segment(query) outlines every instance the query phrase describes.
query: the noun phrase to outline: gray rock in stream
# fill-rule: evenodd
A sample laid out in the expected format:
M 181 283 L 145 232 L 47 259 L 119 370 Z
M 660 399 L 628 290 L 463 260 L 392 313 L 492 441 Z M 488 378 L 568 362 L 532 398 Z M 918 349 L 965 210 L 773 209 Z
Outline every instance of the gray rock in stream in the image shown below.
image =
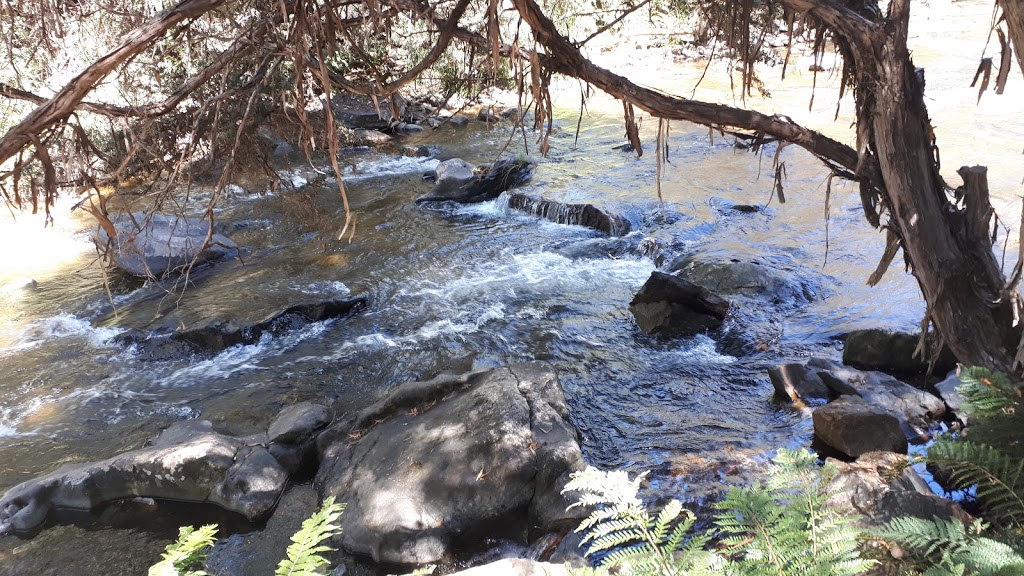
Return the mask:
M 145 447 L 128 451 L 98 462 L 65 465 L 53 472 L 11 488 L 0 499 L 0 535 L 11 531 L 27 532 L 39 527 L 54 509 L 91 510 L 119 500 L 137 497 L 214 504 L 255 521 L 264 518 L 274 509 L 291 475 L 298 472 L 302 464 L 310 462 L 308 455 L 315 455 L 315 436 L 331 419 L 325 407 L 308 402 L 285 410 L 271 425 L 272 435 L 264 433 L 243 439 L 215 432 L 210 422 L 192 420 L 175 423 L 149 441 Z
M 371 556 L 375 561 L 408 564 L 435 562 L 450 551 L 452 544 L 467 540 L 481 541 L 494 528 L 545 531 L 575 526 L 581 516 L 577 508 L 566 512 L 568 502 L 560 492 L 570 474 L 584 466 L 576 432 L 571 425 L 558 379 L 548 366 L 537 362 L 405 384 L 349 421 L 336 425 L 320 436 L 321 464 L 316 481 L 321 497 L 333 496 L 348 505 L 342 519 L 341 545 L 349 552 Z
M 477 175 L 472 165 L 460 159 L 452 159 L 440 163 L 436 170 L 436 180 L 433 189 L 426 195 L 417 199 L 417 203 L 441 201 L 452 201 L 462 203 L 477 203 L 495 199 L 503 192 L 530 180 L 534 164 L 527 160 L 513 159 L 502 159 L 492 164 L 484 173 Z
M 106 229 L 99 227 L 93 232 L 93 241 L 101 251 L 107 250 L 112 263 L 125 272 L 136 277 L 159 277 L 183 267 L 194 261 L 198 264 L 212 261 L 237 252 L 238 245 L 221 234 L 213 234 L 209 245 L 205 247 L 209 226 L 209 220 L 164 214 L 147 214 L 141 211 L 129 214 L 121 214 L 110 218 L 116 237 L 112 239 Z
M 940 422 L 947 409 L 942 400 L 926 391 L 911 386 L 885 373 L 870 371 L 862 371 L 822 358 L 811 358 L 806 363 L 788 364 L 769 370 L 769 375 L 778 395 L 807 403 L 838 398 L 846 395 L 859 397 L 875 407 L 892 415 L 897 421 L 906 439 L 912 442 L 918 442 L 929 438 L 940 426 Z
M 818 299 L 824 290 L 825 275 L 798 264 L 790 258 L 780 255 L 752 257 L 746 254 L 723 251 L 710 251 L 678 258 L 665 267 L 667 271 L 676 273 L 690 281 L 720 294 L 749 296 L 770 301 L 774 304 L 788 306 L 805 304 Z
M 901 430 L 899 420 L 887 411 L 856 396 L 844 396 L 832 402 L 816 409 L 813 413 L 814 432 L 816 437 L 830 447 L 852 457 L 856 457 L 874 451 L 884 451 L 906 453 L 908 447 L 906 438 Z
M 929 370 L 928 362 L 914 356 L 921 335 L 877 329 L 851 331 L 846 337 L 843 358 L 843 363 L 865 370 L 875 370 L 902 375 L 925 374 Z M 956 359 L 947 348 L 943 348 L 933 370 L 939 374 L 948 372 L 956 367 Z M 928 337 L 929 351 L 934 345 L 934 338 Z
M 728 313 L 730 303 L 706 289 L 676 276 L 655 271 L 630 303 L 629 309 L 634 316 L 639 328 L 648 334 L 655 333 L 671 336 L 691 335 L 720 326 Z
M 515 210 L 531 214 L 555 223 L 562 224 L 584 226 L 610 235 L 621 236 L 629 233 L 631 227 L 628 220 L 600 209 L 591 204 L 568 204 L 540 198 L 535 198 L 519 193 L 509 193 L 509 208 Z

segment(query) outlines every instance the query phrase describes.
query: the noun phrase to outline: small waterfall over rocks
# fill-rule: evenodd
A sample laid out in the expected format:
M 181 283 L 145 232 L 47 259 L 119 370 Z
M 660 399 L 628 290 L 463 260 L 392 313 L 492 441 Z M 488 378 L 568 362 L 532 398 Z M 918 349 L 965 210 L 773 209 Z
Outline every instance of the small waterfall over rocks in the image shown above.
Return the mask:
M 503 194 L 497 202 L 506 204 L 509 209 L 531 214 L 555 223 L 562 224 L 583 226 L 614 236 L 626 235 L 631 229 L 629 221 L 619 216 L 602 211 L 591 204 L 570 204 L 539 198 L 534 198 L 524 194 L 514 192 Z

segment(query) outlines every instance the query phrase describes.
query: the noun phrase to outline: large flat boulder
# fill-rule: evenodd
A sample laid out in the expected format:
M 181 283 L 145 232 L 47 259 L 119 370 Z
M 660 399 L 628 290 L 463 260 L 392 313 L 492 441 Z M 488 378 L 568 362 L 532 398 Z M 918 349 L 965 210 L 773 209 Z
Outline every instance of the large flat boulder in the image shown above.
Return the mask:
M 869 452 L 884 451 L 906 453 L 908 444 L 897 418 L 885 410 L 869 403 L 857 396 L 842 396 L 837 400 L 815 409 L 812 416 L 815 436 L 830 447 L 854 458 Z
M 209 244 L 206 243 L 210 222 L 205 219 L 155 213 L 134 212 L 130 214 L 120 214 L 111 218 L 116 237 L 112 238 L 106 229 L 99 226 L 93 235 L 93 241 L 101 251 L 109 249 L 108 255 L 115 266 L 132 276 L 143 277 L 159 277 L 194 262 L 198 264 L 212 261 L 237 252 L 238 245 L 221 234 L 213 234 Z
M 213 504 L 256 521 L 264 518 L 274 509 L 291 476 L 310 463 L 315 454 L 315 436 L 331 421 L 325 407 L 310 403 L 304 403 L 286 410 L 272 422 L 273 440 L 266 432 L 242 439 L 216 432 L 209 421 L 190 420 L 175 423 L 153 438 L 144 447 L 119 454 L 102 461 L 65 465 L 51 473 L 11 488 L 0 499 L 0 533 L 27 532 L 39 527 L 54 509 L 92 510 L 119 500 L 136 497 Z
M 488 526 L 522 524 L 525 528 L 542 532 L 574 526 L 580 517 L 576 510 L 566 512 L 567 502 L 561 491 L 570 473 L 583 467 L 582 455 L 556 375 L 544 364 L 530 363 L 401 385 L 381 401 L 320 437 L 321 467 L 315 480 L 322 497 L 332 496 L 348 505 L 341 521 L 340 545 L 349 552 L 371 556 L 377 562 L 420 564 L 438 561 L 459 540 L 484 538 Z
M 655 333 L 670 336 L 691 335 L 721 326 L 729 310 L 729 302 L 708 290 L 677 276 L 655 271 L 630 303 L 629 308 L 635 319 L 639 328 L 650 335 Z
M 719 250 L 703 252 L 677 258 L 666 267 L 668 271 L 674 272 L 694 283 L 720 294 L 748 296 L 786 306 L 801 305 L 819 299 L 824 290 L 823 274 L 801 265 L 785 255 L 758 256 Z

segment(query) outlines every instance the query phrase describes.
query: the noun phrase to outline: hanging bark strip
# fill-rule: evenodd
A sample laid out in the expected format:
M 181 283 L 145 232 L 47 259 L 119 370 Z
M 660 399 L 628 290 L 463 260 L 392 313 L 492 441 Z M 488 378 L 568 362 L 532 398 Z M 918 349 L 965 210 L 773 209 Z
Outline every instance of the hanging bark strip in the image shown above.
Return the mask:
M 226 0 L 184 0 L 172 8 L 162 11 L 127 35 L 119 45 L 88 67 L 45 103 L 40 105 L 17 125 L 11 128 L 0 141 L 0 164 L 4 163 L 28 145 L 46 129 L 66 120 L 95 86 L 117 67 L 146 48 L 170 29 L 187 20 L 195 18 L 223 4 Z

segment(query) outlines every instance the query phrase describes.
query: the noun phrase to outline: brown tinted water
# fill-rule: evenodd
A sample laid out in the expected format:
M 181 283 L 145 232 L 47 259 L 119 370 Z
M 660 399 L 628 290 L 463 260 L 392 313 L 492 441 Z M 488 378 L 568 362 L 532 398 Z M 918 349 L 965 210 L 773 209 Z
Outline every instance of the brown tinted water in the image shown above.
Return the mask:
M 548 360 L 559 373 L 589 461 L 600 466 L 652 471 L 653 486 L 692 502 L 720 489 L 722 465 L 761 459 L 776 447 L 808 444 L 810 427 L 807 415 L 773 402 L 766 367 L 812 354 L 837 355 L 836 338 L 851 329 L 877 327 L 913 329 L 923 310 L 914 280 L 894 268 L 878 288 L 863 285 L 883 250 L 883 237 L 864 222 L 854 186 L 833 186 L 827 232 L 823 215 L 826 169 L 793 146 L 780 153 L 788 167 L 787 204 L 774 201 L 760 214 L 729 211 L 730 204 L 765 204 L 770 194 L 770 151 L 760 159 L 697 126 L 674 123 L 663 184 L 664 210 L 655 193 L 655 160 L 613 150 L 625 140 L 616 102 L 592 98 L 576 143 L 576 95 L 564 90 L 550 157 L 542 161 L 526 191 L 569 202 L 593 202 L 630 220 L 634 233 L 614 241 L 583 228 L 557 225 L 508 212 L 500 201 L 469 207 L 422 208 L 412 201 L 430 187 L 420 177 L 442 158 L 491 161 L 512 135 L 507 125 L 491 129 L 476 123 L 464 131 L 448 127 L 413 141 L 439 147 L 435 158 L 419 159 L 350 152 L 346 182 L 359 221 L 353 242 L 335 240 L 342 223 L 336 188 L 328 183 L 306 187 L 301 195 L 244 193 L 225 199 L 217 218 L 245 249 L 244 258 L 199 272 L 184 295 L 169 296 L 161 287 L 116 281 L 108 293 L 80 217 L 57 212 L 58 230 L 35 243 L 53 242 L 61 259 L 54 265 L 41 253 L 0 270 L 0 490 L 53 469 L 63 463 L 99 459 L 133 447 L 175 420 L 202 417 L 228 433 L 245 434 L 263 428 L 282 406 L 308 399 L 327 399 L 343 412 L 367 405 L 399 382 L 462 366 L 482 367 L 529 359 Z M 813 303 L 784 310 L 750 300 L 729 329 L 757 337 L 764 350 L 734 356 L 706 335 L 665 342 L 639 333 L 626 307 L 656 265 L 636 249 L 644 238 L 657 239 L 671 255 L 714 250 L 793 264 L 822 287 Z M 1014 77 L 1004 96 L 986 95 L 978 108 L 968 84 L 985 31 L 960 29 L 980 3 L 916 3 L 915 57 L 928 67 L 928 92 L 948 180 L 960 164 L 989 164 L 998 213 L 1009 223 L 1019 216 L 1024 128 L 1020 77 Z M 204 317 L 258 320 L 292 303 L 362 294 L 371 298 L 368 310 L 351 318 L 322 323 L 208 357 L 148 362 L 112 340 L 122 329 L 187 324 Z M 0 574 L 139 574 L 169 534 L 122 529 L 93 532 L 67 526 L 28 542 L 0 538 Z M 843 103 L 839 121 L 833 122 L 836 79 L 819 73 L 815 109 L 808 113 L 806 87 L 811 82 L 806 59 L 796 61 L 783 87 L 770 86 L 773 100 L 750 100 L 749 105 L 786 114 L 848 141 L 850 103 Z M 664 51 L 629 48 L 644 57 L 630 62 L 629 74 L 666 89 L 691 89 L 703 68 L 686 62 L 666 69 Z M 728 95 L 729 81 L 713 68 L 696 96 Z M 65 573 L 53 568 L 55 545 L 83 550 L 59 557 Z M 642 136 L 653 144 L 655 123 L 647 118 Z M 510 153 L 526 152 L 517 136 Z

